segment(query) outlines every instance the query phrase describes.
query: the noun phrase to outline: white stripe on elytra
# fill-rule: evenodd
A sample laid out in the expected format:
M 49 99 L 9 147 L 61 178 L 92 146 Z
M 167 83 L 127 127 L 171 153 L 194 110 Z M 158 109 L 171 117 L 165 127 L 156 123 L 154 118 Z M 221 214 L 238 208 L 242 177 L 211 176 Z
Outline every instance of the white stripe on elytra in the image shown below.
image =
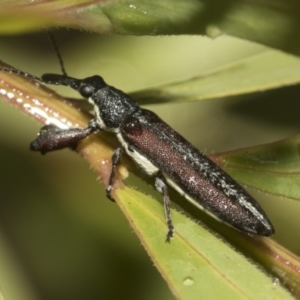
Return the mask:
M 152 176 L 156 174 L 159 170 L 154 164 L 147 159 L 147 158 L 136 151 L 130 151 L 128 147 L 128 143 L 124 140 L 121 133 L 117 133 L 116 135 L 122 146 L 125 150 L 128 155 L 150 176 Z
M 241 206 L 246 208 L 250 212 L 257 218 L 269 229 L 268 222 L 265 221 L 265 217 L 248 201 L 244 195 L 239 192 L 240 187 L 238 187 L 231 183 L 227 183 L 224 175 L 224 171 L 222 170 L 217 166 L 212 167 L 206 159 L 210 159 L 206 156 L 198 158 L 193 155 L 192 151 L 183 146 L 182 148 L 180 144 L 175 144 L 174 140 L 169 136 L 163 133 L 164 138 L 168 140 L 173 143 L 182 155 L 183 159 L 185 160 L 189 159 L 192 165 L 199 167 L 199 172 L 219 187 L 221 188 L 223 193 L 228 196 L 234 196 L 237 201 Z M 169 184 L 173 186 L 179 193 L 186 195 L 183 190 L 176 185 L 169 177 L 168 179 Z M 199 204 L 193 199 L 189 197 L 185 196 L 187 200 L 191 201 L 193 203 L 199 207 Z

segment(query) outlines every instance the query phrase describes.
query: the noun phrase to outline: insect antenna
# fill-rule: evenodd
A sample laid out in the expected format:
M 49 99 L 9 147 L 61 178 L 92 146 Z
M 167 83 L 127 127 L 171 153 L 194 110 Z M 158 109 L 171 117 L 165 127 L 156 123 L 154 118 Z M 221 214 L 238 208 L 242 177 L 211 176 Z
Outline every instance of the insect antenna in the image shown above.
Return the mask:
M 68 77 L 67 73 L 66 72 L 62 58 L 58 47 L 57 42 L 52 32 L 48 31 L 48 34 L 54 49 L 57 55 L 59 61 L 60 67 L 61 65 L 61 70 L 64 76 Z
M 2 67 L 4 66 L 0 67 L 0 71 L 4 71 L 4 72 L 16 74 L 27 78 L 43 82 L 44 81 L 40 78 L 36 76 L 32 75 L 29 73 L 24 72 L 20 70 L 15 69 L 10 67 Z

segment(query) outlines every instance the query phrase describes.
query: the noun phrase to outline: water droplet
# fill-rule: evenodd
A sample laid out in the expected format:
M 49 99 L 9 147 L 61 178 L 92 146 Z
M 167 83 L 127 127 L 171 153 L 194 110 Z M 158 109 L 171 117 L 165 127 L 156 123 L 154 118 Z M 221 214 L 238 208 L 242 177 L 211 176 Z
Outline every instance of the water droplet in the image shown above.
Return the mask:
M 192 277 L 186 277 L 183 281 L 183 285 L 186 286 L 192 286 L 194 283 L 194 281 Z
M 280 284 L 280 280 L 278 278 L 274 278 L 273 281 L 273 285 L 276 286 Z
M 214 38 L 215 38 L 221 35 L 222 34 L 221 30 L 216 26 L 214 25 L 210 25 L 206 27 L 206 33 L 209 37 Z

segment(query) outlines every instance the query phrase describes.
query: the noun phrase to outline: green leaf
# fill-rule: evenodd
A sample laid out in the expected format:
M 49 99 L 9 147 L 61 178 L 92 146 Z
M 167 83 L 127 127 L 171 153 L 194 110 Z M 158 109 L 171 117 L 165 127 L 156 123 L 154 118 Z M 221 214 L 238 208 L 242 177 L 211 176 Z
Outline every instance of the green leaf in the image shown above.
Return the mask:
M 293 199 L 300 200 L 300 193 L 299 189 L 300 175 L 299 145 L 300 141 L 300 137 L 296 135 L 296 137 L 281 141 L 265 145 L 237 150 L 217 155 L 214 156 L 219 165 L 235 178 L 242 183 L 260 190 L 273 194 Z
M 36 0 L 31 2 L 2 0 L 0 3 L 1 7 L 0 18 L 0 34 L 9 34 L 27 31 L 38 30 L 42 27 L 68 27 L 101 33 L 112 33 L 136 35 L 191 34 L 200 34 L 215 37 L 221 34 L 231 35 L 256 42 L 292 53 L 300 54 L 300 42 L 298 38 L 300 23 L 299 17 L 300 7 L 298 1 L 294 0 L 287 1 L 283 0 L 262 0 L 258 1 L 236 0 L 136 0 L 117 0 L 95 1 L 81 0 L 63 1 L 59 0 L 53 1 Z
M 226 66 L 186 80 L 132 93 L 131 96 L 142 104 L 148 104 L 172 102 L 177 102 L 194 101 L 211 99 L 232 96 L 270 89 L 283 86 L 296 84 L 300 82 L 300 60 L 290 55 L 284 54 L 278 51 L 265 51 L 265 52 L 234 62 Z
M 190 219 L 172 209 L 172 217 L 176 230 L 174 239 L 169 243 L 165 243 L 166 227 L 162 205 L 156 201 L 136 191 L 126 188 L 117 190 L 118 203 L 137 234 L 146 250 L 173 292 L 178 299 L 198 299 L 200 295 L 204 299 L 293 299 L 290 294 L 280 287 L 273 284 L 273 280 L 261 271 L 246 258 L 228 245 L 218 237 Z M 258 243 L 263 245 L 266 239 L 258 239 Z

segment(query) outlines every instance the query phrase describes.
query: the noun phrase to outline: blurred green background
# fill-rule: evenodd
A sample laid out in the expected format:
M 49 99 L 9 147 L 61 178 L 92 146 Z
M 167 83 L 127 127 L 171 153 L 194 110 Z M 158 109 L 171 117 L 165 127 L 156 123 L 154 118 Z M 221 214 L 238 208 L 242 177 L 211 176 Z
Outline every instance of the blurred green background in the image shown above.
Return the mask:
M 0 152 L 1 158 L 0 186 L 1 192 L 0 205 L 0 285 L 5 299 L 112 299 L 116 298 L 133 299 L 170 299 L 174 298 L 116 205 L 106 199 L 102 186 L 97 180 L 97 176 L 81 158 L 73 152 L 66 150 L 44 156 L 29 151 L 29 144 L 35 137 L 41 125 L 1 100 Z M 220 37 L 214 40 L 203 37 L 132 37 L 114 36 L 110 37 L 64 30 L 55 33 L 68 74 L 74 77 L 83 77 L 99 74 L 110 84 L 128 92 L 194 76 L 249 56 L 268 50 L 262 46 L 228 37 Z M 153 105 L 147 107 L 155 112 L 201 150 L 207 153 L 217 152 L 271 142 L 297 134 L 300 130 L 299 103 L 300 87 L 294 86 L 266 92 L 237 97 L 192 103 Z M 0 59 L 15 67 L 38 76 L 47 72 L 61 73 L 58 60 L 46 32 L 28 35 L 0 37 Z M 300 207 L 297 202 L 266 195 L 250 190 L 263 206 L 274 223 L 277 232 L 275 239 L 296 253 L 300 254 L 298 235 Z M 76 93 L 70 94 L 68 88 L 53 88 L 62 94 L 77 97 Z

